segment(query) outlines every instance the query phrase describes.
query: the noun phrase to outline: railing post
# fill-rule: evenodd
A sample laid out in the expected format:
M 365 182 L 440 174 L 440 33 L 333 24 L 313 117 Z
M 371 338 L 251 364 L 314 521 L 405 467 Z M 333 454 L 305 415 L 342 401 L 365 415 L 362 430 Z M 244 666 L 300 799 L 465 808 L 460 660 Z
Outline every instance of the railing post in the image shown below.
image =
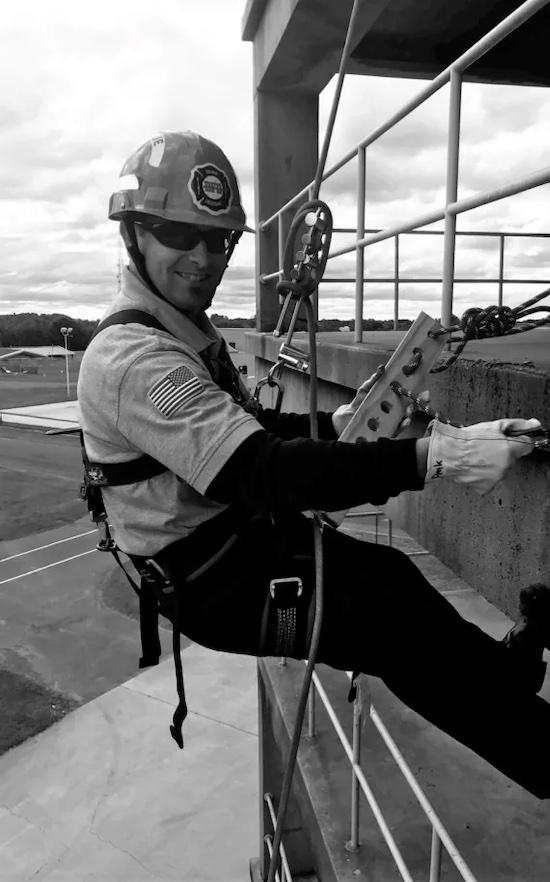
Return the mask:
M 450 78 L 450 94 L 448 140 L 447 156 L 445 220 L 441 319 L 444 327 L 450 327 L 451 321 L 453 298 L 456 227 L 456 214 L 448 212 L 448 206 L 457 201 L 459 158 L 461 97 L 462 74 L 458 71 L 452 68 Z
M 353 853 L 358 851 L 360 845 L 359 840 L 359 818 L 360 796 L 360 785 L 357 776 L 352 769 L 351 813 L 351 818 L 350 825 L 351 829 L 349 842 L 346 845 L 346 849 Z M 360 686 L 357 686 L 357 696 L 353 704 L 353 721 L 352 740 L 353 764 L 360 765 L 361 760 L 361 739 L 362 717 L 362 703 L 360 695 Z
M 399 235 L 396 235 L 394 241 L 395 245 L 394 250 L 394 330 L 398 330 L 399 314 Z
M 501 306 L 503 305 L 503 288 L 504 266 L 504 258 L 505 238 L 504 234 L 500 234 L 499 239 L 499 276 L 498 299 L 498 305 Z
M 308 699 L 308 737 L 312 738 L 315 737 L 316 731 L 316 716 L 315 685 L 311 683 Z
M 430 869 L 429 882 L 440 882 L 441 874 L 441 861 L 442 855 L 441 840 L 436 830 L 432 826 L 432 836 L 430 862 Z
M 359 146 L 357 156 L 357 210 L 356 237 L 358 241 L 364 238 L 365 232 L 366 168 L 366 148 Z M 355 311 L 355 318 L 354 341 L 361 343 L 363 339 L 363 333 L 362 329 L 363 319 L 364 284 L 364 247 L 357 247 L 356 252 Z

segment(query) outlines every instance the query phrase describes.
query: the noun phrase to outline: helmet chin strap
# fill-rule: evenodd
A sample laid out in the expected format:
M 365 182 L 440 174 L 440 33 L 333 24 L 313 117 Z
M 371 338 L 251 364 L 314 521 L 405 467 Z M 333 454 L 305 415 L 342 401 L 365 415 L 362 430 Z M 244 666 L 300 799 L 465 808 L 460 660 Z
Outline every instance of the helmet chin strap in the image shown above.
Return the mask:
M 128 253 L 140 277 L 146 286 L 150 291 L 161 299 L 168 303 L 169 302 L 159 290 L 151 279 L 146 267 L 145 259 L 139 248 L 133 220 L 127 218 L 123 218 L 120 223 L 120 231 Z
M 147 270 L 145 259 L 139 248 L 133 220 L 129 218 L 123 218 L 120 222 L 120 231 L 128 253 L 140 277 L 148 289 L 155 295 L 177 310 L 177 307 L 166 298 L 159 290 L 151 278 Z M 222 279 L 233 251 L 242 234 L 242 231 L 232 231 L 226 255 L 226 264 L 217 280 L 216 287 L 217 288 Z

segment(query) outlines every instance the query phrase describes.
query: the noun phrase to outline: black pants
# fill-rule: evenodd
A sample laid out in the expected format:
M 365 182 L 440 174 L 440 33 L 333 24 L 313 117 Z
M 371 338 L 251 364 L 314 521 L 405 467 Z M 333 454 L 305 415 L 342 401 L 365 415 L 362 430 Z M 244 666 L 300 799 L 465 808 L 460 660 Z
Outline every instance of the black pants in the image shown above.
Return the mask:
M 324 533 L 324 616 L 317 660 L 340 670 L 355 670 L 380 677 L 396 696 L 422 716 L 470 748 L 539 798 L 550 798 L 550 705 L 534 694 L 528 671 L 504 645 L 461 617 L 454 607 L 428 582 L 406 555 L 396 549 L 360 541 L 327 527 Z M 178 592 L 180 630 L 193 641 L 214 649 L 257 656 L 277 654 L 275 622 L 269 620 L 266 645 L 260 647 L 260 634 L 270 579 L 300 576 L 305 590 L 297 603 L 297 642 L 293 657 L 306 658 L 315 578 L 311 520 L 295 516 L 276 527 L 267 521 L 243 531 L 237 543 L 205 574 L 187 584 L 181 578 L 183 563 L 174 556 L 167 563 Z M 171 619 L 174 612 L 168 608 L 165 612 Z

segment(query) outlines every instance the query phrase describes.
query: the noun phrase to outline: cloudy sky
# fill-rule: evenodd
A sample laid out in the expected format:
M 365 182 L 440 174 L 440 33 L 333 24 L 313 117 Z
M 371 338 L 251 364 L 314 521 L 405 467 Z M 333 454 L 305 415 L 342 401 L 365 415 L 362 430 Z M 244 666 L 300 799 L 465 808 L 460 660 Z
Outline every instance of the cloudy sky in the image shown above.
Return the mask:
M 251 44 L 241 42 L 241 22 L 246 0 L 164 0 L 160 5 L 138 0 L 97 0 L 92 6 L 68 0 L 20 0 L 3 8 L 3 48 L 0 75 L 4 88 L 0 101 L 0 199 L 0 312 L 64 312 L 75 317 L 98 319 L 114 293 L 120 250 L 116 225 L 106 220 L 108 198 L 126 156 L 159 129 L 194 129 L 220 143 L 235 165 L 250 223 L 254 224 Z M 548 165 L 550 138 L 548 89 L 466 85 L 463 98 L 460 197 L 490 188 Z M 427 212 L 441 204 L 443 193 L 448 94 L 445 89 L 369 151 L 367 226 L 377 227 Z M 346 80 L 329 159 L 329 166 L 423 86 L 421 81 L 350 77 Z M 465 214 L 458 222 L 461 230 L 550 232 L 549 186 Z M 215 311 L 233 317 L 254 314 L 253 236 L 239 246 L 215 302 Z M 549 240 L 530 238 L 507 243 L 505 274 L 514 278 L 550 279 Z M 441 271 L 441 237 L 402 237 L 402 277 L 437 277 Z M 469 237 L 458 244 L 457 275 L 491 279 L 498 271 L 497 240 Z M 338 227 L 354 224 L 354 163 L 349 163 L 320 193 L 331 203 Z M 438 316 L 439 284 L 402 284 L 401 315 L 412 317 L 422 308 Z M 321 316 L 347 318 L 353 317 L 353 286 L 332 283 L 322 287 Z M 456 285 L 455 312 L 473 303 L 496 302 L 496 285 Z M 392 317 L 390 284 L 368 284 L 365 315 Z M 388 242 L 367 250 L 366 274 L 389 276 L 393 267 L 393 246 Z M 541 287 L 513 284 L 505 286 L 505 302 L 517 303 Z M 349 275 L 353 257 L 331 262 L 326 275 Z M 321 98 L 321 120 L 326 120 L 334 87 L 331 83 Z M 346 237 L 337 236 L 335 245 L 343 245 Z

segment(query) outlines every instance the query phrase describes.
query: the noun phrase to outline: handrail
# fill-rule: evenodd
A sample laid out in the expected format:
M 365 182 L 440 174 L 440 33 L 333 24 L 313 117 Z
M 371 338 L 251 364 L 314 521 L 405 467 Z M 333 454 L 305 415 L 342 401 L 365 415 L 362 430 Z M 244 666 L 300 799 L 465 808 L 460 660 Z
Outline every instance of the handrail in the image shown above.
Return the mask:
M 322 178 L 323 182 L 332 176 L 356 156 L 361 148 L 366 148 L 380 138 L 449 82 L 452 70 L 462 72 L 478 60 L 491 49 L 548 4 L 550 0 L 528 0 L 492 29 L 436 77 L 415 96 L 407 102 L 384 123 L 380 125 L 346 154 L 342 159 L 326 170 Z M 277 218 L 282 213 L 294 207 L 300 198 L 306 196 L 313 181 L 303 188 L 267 219 L 259 223 L 259 232 L 264 232 Z
M 397 329 L 399 318 L 398 309 L 400 286 L 404 284 L 428 284 L 441 283 L 444 276 L 402 276 L 400 269 L 401 254 L 399 248 L 399 236 L 444 236 L 444 230 L 423 230 L 413 229 L 394 235 L 395 249 L 394 272 L 386 276 L 378 275 L 363 275 L 364 266 L 362 261 L 356 262 L 356 271 L 359 270 L 360 275 L 324 276 L 321 280 L 321 284 L 355 284 L 357 290 L 362 284 L 394 284 L 394 328 Z M 498 304 L 503 305 L 503 285 L 508 284 L 527 284 L 546 285 L 550 280 L 549 278 L 510 277 L 504 274 L 505 242 L 510 239 L 531 238 L 550 239 L 550 233 L 514 231 L 487 231 L 465 230 L 455 232 L 455 238 L 468 237 L 495 238 L 499 244 L 499 271 L 498 276 L 471 277 L 467 276 L 454 276 L 453 283 L 474 285 L 491 284 L 498 284 Z M 264 284 L 282 277 L 282 268 L 260 277 L 260 282 Z M 357 231 L 352 227 L 336 227 L 332 234 L 353 234 Z M 368 228 L 363 231 L 369 236 L 384 232 L 380 228 Z M 356 317 L 362 314 L 362 302 L 361 309 L 356 309 Z M 357 248 L 357 254 L 363 254 L 363 248 Z M 358 245 L 356 240 L 356 245 L 349 248 L 350 253 Z M 336 256 L 333 252 L 328 259 Z

